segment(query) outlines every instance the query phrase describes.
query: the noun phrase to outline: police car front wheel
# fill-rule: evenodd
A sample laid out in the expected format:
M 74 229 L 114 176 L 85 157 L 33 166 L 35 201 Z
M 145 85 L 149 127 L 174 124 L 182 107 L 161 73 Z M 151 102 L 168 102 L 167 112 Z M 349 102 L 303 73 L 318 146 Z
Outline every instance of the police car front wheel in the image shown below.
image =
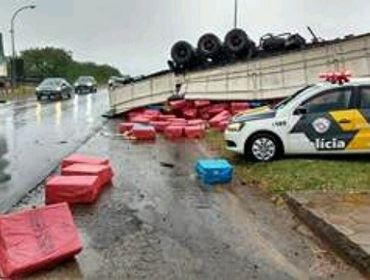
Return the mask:
M 278 141 L 274 136 L 267 134 L 258 134 L 253 136 L 246 146 L 246 153 L 249 158 L 255 161 L 259 161 L 264 162 L 270 161 L 278 157 L 281 152 L 281 148 Z

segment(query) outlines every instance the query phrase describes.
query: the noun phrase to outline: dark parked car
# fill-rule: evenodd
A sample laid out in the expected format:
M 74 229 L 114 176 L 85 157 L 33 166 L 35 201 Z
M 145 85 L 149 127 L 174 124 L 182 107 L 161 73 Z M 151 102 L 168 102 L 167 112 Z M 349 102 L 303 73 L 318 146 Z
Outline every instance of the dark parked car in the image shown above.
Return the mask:
M 97 91 L 97 83 L 94 77 L 90 76 L 82 76 L 78 78 L 74 84 L 75 92 L 76 93 L 96 93 Z
M 51 98 L 56 99 L 71 98 L 71 97 L 73 93 L 73 89 L 72 87 L 65 79 L 61 78 L 46 78 L 36 89 L 36 95 L 38 100 L 40 100 L 44 97 L 51 99 Z

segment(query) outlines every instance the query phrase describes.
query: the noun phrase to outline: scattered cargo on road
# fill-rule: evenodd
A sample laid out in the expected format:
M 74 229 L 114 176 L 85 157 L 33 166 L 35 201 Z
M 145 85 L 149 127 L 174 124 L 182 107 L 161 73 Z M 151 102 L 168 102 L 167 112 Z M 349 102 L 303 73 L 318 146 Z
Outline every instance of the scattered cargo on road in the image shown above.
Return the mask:
M 207 128 L 211 128 L 221 132 L 225 130 L 232 116 L 261 104 L 253 104 L 249 102 L 238 101 L 234 102 L 212 102 L 208 100 L 198 100 L 192 101 L 182 99 L 169 101 L 166 105 L 159 106 L 155 109 L 140 108 L 134 109 L 125 114 L 126 121 L 118 124 L 117 129 L 127 140 L 154 140 L 156 133 L 163 133 L 166 139 L 173 140 L 185 137 L 189 139 L 200 139 L 204 137 Z
M 66 203 L 57 204 L 16 213 L 0 216 L 0 238 L 1 242 L 0 251 L 0 259 L 1 277 L 8 279 L 12 279 L 22 277 L 38 270 L 52 267 L 75 256 L 83 249 L 80 240 L 70 209 Z
M 233 172 L 233 168 L 227 160 L 221 159 L 202 159 L 197 161 L 195 168 L 197 175 L 201 182 L 207 189 L 211 189 L 213 185 L 220 184 L 226 184 L 232 181 Z

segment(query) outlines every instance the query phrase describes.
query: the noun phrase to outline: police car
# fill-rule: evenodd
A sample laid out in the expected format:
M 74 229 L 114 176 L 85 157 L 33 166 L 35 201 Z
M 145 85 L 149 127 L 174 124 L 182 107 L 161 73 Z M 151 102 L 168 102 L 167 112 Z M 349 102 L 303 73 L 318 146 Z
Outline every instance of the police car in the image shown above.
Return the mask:
M 270 161 L 286 154 L 319 154 L 342 153 L 370 153 L 370 78 L 364 78 L 350 80 L 350 73 L 328 73 L 320 76 L 326 80 L 317 84 L 305 87 L 272 108 L 266 107 L 247 111 L 234 117 L 225 132 L 226 146 L 228 150 L 243 154 L 255 161 Z

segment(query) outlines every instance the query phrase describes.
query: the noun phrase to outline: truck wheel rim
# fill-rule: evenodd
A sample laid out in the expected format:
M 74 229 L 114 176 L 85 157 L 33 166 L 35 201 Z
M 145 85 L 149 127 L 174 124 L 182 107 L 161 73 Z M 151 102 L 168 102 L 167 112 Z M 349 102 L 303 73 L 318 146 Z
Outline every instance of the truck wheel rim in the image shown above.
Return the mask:
M 259 138 L 254 141 L 252 147 L 252 152 L 255 158 L 259 160 L 260 161 L 266 161 L 271 160 L 274 156 L 276 152 L 276 146 L 274 142 L 271 139 L 263 137 L 264 138 Z

